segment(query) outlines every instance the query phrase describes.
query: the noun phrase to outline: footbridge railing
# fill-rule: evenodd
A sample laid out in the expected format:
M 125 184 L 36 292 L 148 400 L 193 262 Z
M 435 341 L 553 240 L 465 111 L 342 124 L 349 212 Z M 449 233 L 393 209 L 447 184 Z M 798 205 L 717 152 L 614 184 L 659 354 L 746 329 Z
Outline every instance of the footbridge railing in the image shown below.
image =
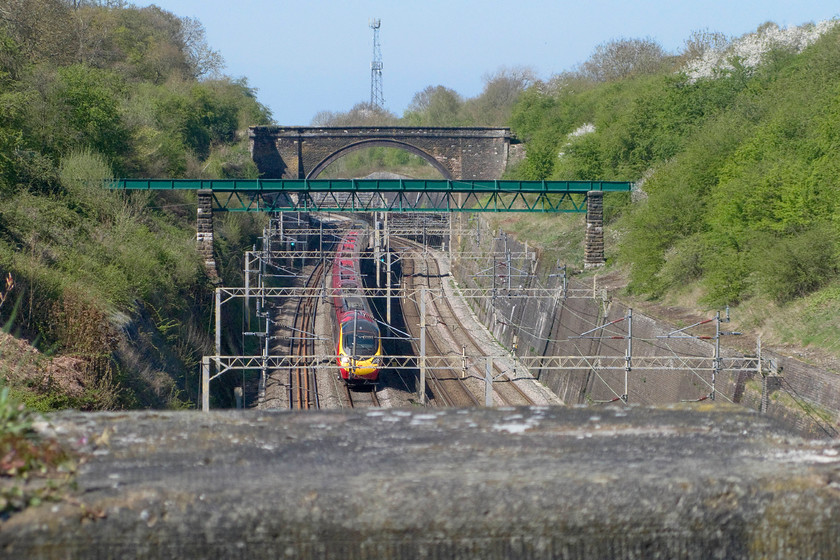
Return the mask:
M 109 188 L 123 190 L 195 190 L 212 197 L 214 211 L 241 212 L 281 212 L 285 211 L 334 212 L 586 212 L 589 193 L 629 192 L 633 186 L 631 182 L 605 181 L 423 180 L 409 179 L 344 179 L 332 180 L 248 179 L 210 180 L 175 179 L 120 179 L 106 184 Z

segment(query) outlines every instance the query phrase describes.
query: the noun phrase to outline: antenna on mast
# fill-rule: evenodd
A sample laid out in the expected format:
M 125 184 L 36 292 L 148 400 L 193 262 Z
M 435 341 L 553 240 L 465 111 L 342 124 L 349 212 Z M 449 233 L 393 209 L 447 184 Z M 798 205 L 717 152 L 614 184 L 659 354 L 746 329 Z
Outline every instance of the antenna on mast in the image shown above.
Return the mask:
M 384 108 L 384 100 L 382 84 L 382 72 L 383 66 L 379 41 L 379 29 L 381 24 L 381 20 L 377 18 L 371 18 L 369 21 L 369 26 L 373 31 L 373 59 L 371 63 L 371 93 L 370 104 L 372 108 Z

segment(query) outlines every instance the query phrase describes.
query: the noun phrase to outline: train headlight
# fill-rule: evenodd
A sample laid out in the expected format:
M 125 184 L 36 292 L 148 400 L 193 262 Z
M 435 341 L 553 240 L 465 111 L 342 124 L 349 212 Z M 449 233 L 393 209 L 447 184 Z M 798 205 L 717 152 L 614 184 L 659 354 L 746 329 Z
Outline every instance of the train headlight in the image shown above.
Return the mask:
M 344 355 L 342 355 L 339 360 L 341 365 L 345 367 L 349 365 L 350 361 L 349 357 Z

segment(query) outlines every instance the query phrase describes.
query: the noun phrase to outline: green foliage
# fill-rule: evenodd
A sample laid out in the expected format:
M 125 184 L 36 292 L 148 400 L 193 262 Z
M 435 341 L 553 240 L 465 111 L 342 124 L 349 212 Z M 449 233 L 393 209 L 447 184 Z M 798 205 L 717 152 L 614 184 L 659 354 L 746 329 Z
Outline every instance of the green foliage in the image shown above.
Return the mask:
M 462 110 L 464 102 L 460 95 L 455 91 L 440 85 L 436 86 L 430 86 L 415 95 L 408 107 L 403 117 L 403 123 L 408 126 L 456 126 L 460 119 L 459 114 Z
M 389 111 L 366 102 L 355 104 L 348 112 L 339 112 L 323 111 L 316 114 L 313 118 L 311 124 L 314 126 L 392 126 L 398 124 L 398 117 Z
M 10 35 L 5 29 L 0 28 L 0 85 L 5 85 L 19 79 L 21 70 L 25 67 L 25 61 L 22 48 Z
M 65 2 L 50 0 L 2 0 L 4 17 L 0 21 L 0 195 L 0 271 L 15 275 L 15 306 L 1 309 L 3 322 L 16 334 L 33 340 L 40 349 L 74 356 L 86 381 L 83 393 L 70 396 L 57 385 L 14 385 L 14 390 L 33 406 L 45 410 L 69 406 L 85 409 L 176 403 L 187 374 L 169 380 L 140 378 L 138 363 L 118 366 L 112 359 L 116 338 L 112 324 L 120 317 L 139 317 L 149 308 L 157 310 L 152 322 L 160 326 L 165 347 L 179 334 L 177 349 L 160 349 L 175 356 L 169 362 L 193 366 L 206 341 L 199 326 L 207 325 L 209 285 L 195 242 L 195 195 L 180 193 L 118 193 L 102 188 L 113 176 L 258 177 L 258 172 L 248 153 L 246 126 L 269 123 L 271 116 L 244 79 L 234 80 L 217 74 L 222 60 L 208 47 L 199 21 L 178 17 L 155 6 L 139 9 L 119 3 L 81 3 L 71 12 Z M 245 234 L 226 238 L 226 227 L 218 237 L 230 256 L 252 245 L 254 232 L 263 230 L 250 218 L 235 217 Z M 213 79 L 195 80 L 212 74 Z
M 582 64 L 580 70 L 583 75 L 597 82 L 603 82 L 616 81 L 641 75 L 657 73 L 668 66 L 664 50 L 660 45 L 651 39 L 617 39 L 598 45 L 588 60 Z
M 319 178 L 341 178 L 364 177 L 372 173 L 382 171 L 392 172 L 414 178 L 424 178 L 433 179 L 440 178 L 440 172 L 421 157 L 402 149 L 378 146 L 367 148 L 360 148 L 336 160 L 324 169 Z
M 101 221 L 107 218 L 116 206 L 117 198 L 103 192 L 100 186 L 113 178 L 112 170 L 104 157 L 98 153 L 88 148 L 71 152 L 61 159 L 58 173 L 60 181 L 66 191 L 67 202 L 73 205 L 73 209 L 85 218 Z
M 59 85 L 56 93 L 69 108 L 68 122 L 79 136 L 77 142 L 99 152 L 111 161 L 116 161 L 127 150 L 129 133 L 122 121 L 119 109 L 123 86 L 119 77 L 112 72 L 90 68 L 83 65 L 73 65 L 59 70 Z
M 484 88 L 478 96 L 465 100 L 455 91 L 440 85 L 428 87 L 414 95 L 399 124 L 409 126 L 502 126 L 508 122 L 516 102 L 520 97 L 535 80 L 533 71 L 527 68 L 502 68 L 493 74 L 484 77 Z M 335 118 L 327 119 L 328 114 L 320 114 L 313 124 L 329 124 L 336 125 L 351 124 Z
M 187 51 L 181 37 L 183 22 L 173 14 L 153 5 L 145 8 L 125 8 L 113 10 L 92 9 L 85 14 L 105 32 L 98 38 L 102 43 L 88 45 L 85 54 L 98 64 L 108 64 L 120 70 L 129 80 L 154 83 L 160 85 L 173 78 L 178 79 L 194 78 Z M 87 38 L 97 39 L 92 29 Z
M 755 260 L 753 264 L 756 270 L 755 281 L 759 290 L 779 303 L 784 303 L 807 295 L 827 285 L 836 278 L 840 265 L 837 249 L 838 235 L 836 227 L 824 224 L 781 239 L 771 235 L 763 239 L 753 253 Z M 773 253 L 773 259 L 757 258 L 761 254 L 766 255 Z
M 521 95 L 535 80 L 534 72 L 527 68 L 502 68 L 492 75 L 486 76 L 483 90 L 477 97 L 467 100 L 461 109 L 463 124 L 473 126 L 497 126 L 510 120 L 514 106 Z
M 603 157 L 598 136 L 591 134 L 587 134 L 572 139 L 562 147 L 562 151 L 557 158 L 550 177 L 555 179 L 584 180 L 604 177 L 604 165 L 601 159 Z
M 35 418 L 31 411 L 11 397 L 9 387 L 3 385 L 0 389 L 0 435 L 6 435 L 21 436 L 26 434 L 31 431 Z
M 542 134 L 538 133 L 529 143 L 525 159 L 518 171 L 523 179 L 528 180 L 544 180 L 551 177 L 557 160 L 557 153 L 556 138 L 550 134 Z
M 214 147 L 205 162 L 203 169 L 192 175 L 200 178 L 207 177 L 226 179 L 231 178 L 244 178 L 255 179 L 259 178 L 259 171 L 250 154 L 248 147 L 244 142 L 236 145 L 221 144 Z
M 655 297 L 689 286 L 702 287 L 704 302 L 711 305 L 733 303 L 757 296 L 783 304 L 819 290 L 835 281 L 838 272 L 837 233 L 840 222 L 840 49 L 840 29 L 835 28 L 799 55 L 780 48 L 766 54 L 760 67 L 749 68 L 735 58 L 731 70 L 719 71 L 714 78 L 691 80 L 672 71 L 665 59 L 636 69 L 618 64 L 624 55 L 634 55 L 629 43 L 604 45 L 579 73 L 567 73 L 530 88 L 520 98 L 510 119 L 515 132 L 526 141 L 527 158 L 516 170 L 516 177 L 528 178 L 636 180 L 641 192 L 636 203 L 618 207 L 622 233 L 618 261 L 630 268 L 630 292 Z M 720 34 L 696 35 L 686 47 L 698 52 L 727 41 Z M 592 125 L 589 132 L 581 133 L 584 125 Z

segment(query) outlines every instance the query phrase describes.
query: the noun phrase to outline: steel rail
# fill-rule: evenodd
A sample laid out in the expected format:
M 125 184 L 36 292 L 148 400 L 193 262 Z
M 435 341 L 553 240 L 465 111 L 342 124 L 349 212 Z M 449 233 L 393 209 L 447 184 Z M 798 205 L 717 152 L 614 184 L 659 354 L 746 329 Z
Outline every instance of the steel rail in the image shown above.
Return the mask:
M 314 319 L 317 312 L 318 299 L 306 298 L 299 298 L 297 304 L 293 324 L 298 335 L 290 338 L 290 348 L 291 354 L 303 357 L 314 353 L 314 339 L 311 334 L 314 324 Z M 313 368 L 302 365 L 298 365 L 290 369 L 289 377 L 290 395 L 289 404 L 291 408 L 303 409 L 318 408 L 317 389 L 317 384 Z M 319 284 L 324 271 L 323 263 L 318 263 L 307 279 L 307 286 L 314 286 Z
M 500 386 L 494 383 L 495 392 L 506 405 L 534 404 L 532 399 L 515 383 L 507 375 L 499 364 L 498 360 L 493 360 L 493 366 L 494 374 L 493 379 L 499 379 Z M 470 344 L 473 350 L 470 354 L 480 353 L 482 348 L 479 342 L 472 333 L 472 329 L 466 327 L 455 312 L 448 297 L 438 299 L 443 305 L 434 305 L 440 318 L 446 314 L 446 319 L 440 322 L 449 333 L 453 341 L 458 339 L 451 324 L 454 320 L 461 328 L 461 333 Z M 427 269 L 426 277 L 431 288 L 431 278 L 433 274 L 428 271 L 430 263 L 437 271 L 435 277 L 440 278 L 440 266 L 437 260 L 429 255 L 427 251 L 421 251 L 417 257 L 423 261 Z M 484 378 L 480 364 L 470 363 L 476 372 L 475 377 Z M 417 242 L 403 240 L 402 242 L 417 247 Z M 511 388 L 515 394 L 513 399 L 508 392 Z M 512 402 L 517 399 L 521 402 Z
M 446 387 L 457 387 L 456 391 L 460 393 L 462 397 L 466 397 L 466 401 L 474 406 L 479 406 L 481 403 L 480 399 L 467 387 L 463 379 L 453 370 L 449 376 L 444 377 L 434 370 L 428 370 L 431 372 L 429 377 L 432 384 L 442 390 L 449 401 L 448 406 L 455 406 L 454 397 Z M 412 275 L 407 275 L 404 269 L 403 279 L 410 279 L 416 289 L 416 282 L 417 276 L 416 271 L 417 263 L 416 259 L 410 259 L 405 261 Z M 426 333 L 427 339 L 440 354 L 443 344 L 427 326 Z M 427 288 L 432 288 L 431 276 L 427 273 L 425 276 L 425 283 Z M 430 298 L 433 307 L 437 309 L 437 302 L 434 298 Z M 403 240 L 398 240 L 400 244 L 413 242 Z

